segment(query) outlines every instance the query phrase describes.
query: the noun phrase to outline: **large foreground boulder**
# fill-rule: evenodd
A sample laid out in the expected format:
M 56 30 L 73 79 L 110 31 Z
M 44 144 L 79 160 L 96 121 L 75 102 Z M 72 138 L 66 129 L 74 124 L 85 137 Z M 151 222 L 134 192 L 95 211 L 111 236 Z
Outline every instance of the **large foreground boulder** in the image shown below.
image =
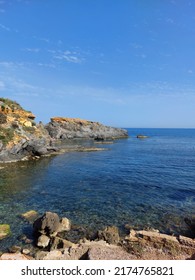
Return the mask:
M 40 234 L 46 235 L 49 236 L 57 232 L 60 222 L 59 216 L 55 213 L 50 212 L 46 212 L 43 216 L 39 218 L 34 222 L 33 226 L 35 233 Z

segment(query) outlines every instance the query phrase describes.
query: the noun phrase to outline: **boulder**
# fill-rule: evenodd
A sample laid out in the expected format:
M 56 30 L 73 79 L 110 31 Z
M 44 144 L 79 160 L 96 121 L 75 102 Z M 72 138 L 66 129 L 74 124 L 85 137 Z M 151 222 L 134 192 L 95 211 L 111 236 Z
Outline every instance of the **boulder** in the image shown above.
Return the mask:
M 35 234 L 40 234 L 40 233 L 48 236 L 55 235 L 57 234 L 57 230 L 58 230 L 60 224 L 60 220 L 58 215 L 55 213 L 50 212 L 46 212 L 43 216 L 39 218 L 34 222 L 33 226 Z
M 41 248 L 45 248 L 49 245 L 50 239 L 49 237 L 45 235 L 41 235 L 41 237 L 40 235 L 37 241 L 37 246 Z
M 19 246 L 15 245 L 11 247 L 10 246 L 9 251 L 11 253 L 17 253 L 21 252 L 22 248 Z
M 42 251 L 37 252 L 36 256 L 35 257 L 36 260 L 61 260 L 62 258 L 62 252 L 59 250 L 55 250 L 50 252 Z
M 136 235 L 136 231 L 132 229 L 131 228 L 129 235 L 125 237 L 125 240 L 127 240 L 131 242 L 137 242 L 139 240 L 137 236 Z
M 120 240 L 119 232 L 117 227 L 113 226 L 108 226 L 110 227 L 106 227 L 103 231 L 99 230 L 98 233 L 98 239 L 101 239 L 106 241 L 107 243 L 112 244 L 118 244 Z
M 7 224 L 0 224 L 0 240 L 5 238 L 11 234 L 10 226 Z
M 144 139 L 149 137 L 145 135 L 144 135 L 137 135 L 138 140 L 139 139 Z
M 70 241 L 69 241 L 65 239 L 63 239 L 59 237 L 54 237 L 51 241 L 50 251 L 55 250 L 68 248 L 76 246 L 75 244 Z
M 67 218 L 65 217 L 61 219 L 59 225 L 58 230 L 57 228 L 57 232 L 61 232 L 68 231 L 71 229 L 71 221 Z

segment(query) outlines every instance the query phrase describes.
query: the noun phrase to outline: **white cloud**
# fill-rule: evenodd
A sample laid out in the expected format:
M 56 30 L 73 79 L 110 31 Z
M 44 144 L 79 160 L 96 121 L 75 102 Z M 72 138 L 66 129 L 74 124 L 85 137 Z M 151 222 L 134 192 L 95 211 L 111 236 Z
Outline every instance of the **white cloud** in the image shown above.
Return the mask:
M 10 31 L 12 30 L 8 27 L 2 24 L 0 24 L 0 28 L 6 31 Z
M 83 62 L 84 61 L 84 57 L 81 56 L 80 52 L 67 50 L 63 51 L 59 50 L 49 50 L 47 51 L 53 55 L 53 57 L 52 58 L 59 61 L 63 62 L 63 61 L 71 63 L 79 64 Z
M 41 51 L 40 50 L 39 48 L 26 48 L 22 50 L 24 50 L 24 51 L 37 53 Z

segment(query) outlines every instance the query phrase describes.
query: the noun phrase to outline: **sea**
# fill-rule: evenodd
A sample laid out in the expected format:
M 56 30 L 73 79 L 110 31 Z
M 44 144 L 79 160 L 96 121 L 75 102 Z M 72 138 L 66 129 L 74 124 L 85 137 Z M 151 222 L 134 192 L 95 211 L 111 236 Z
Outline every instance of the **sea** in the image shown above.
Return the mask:
M 32 238 L 32 225 L 21 218 L 21 214 L 30 210 L 35 210 L 41 215 L 47 211 L 55 212 L 61 217 L 66 217 L 70 219 L 73 225 L 86 229 L 93 232 L 113 224 L 119 228 L 121 235 L 126 235 L 129 228 L 140 229 L 158 229 L 161 233 L 190 235 L 190 231 L 184 221 L 186 217 L 190 218 L 195 216 L 195 129 L 142 129 L 128 128 L 129 138 L 117 140 L 107 143 L 95 143 L 91 140 L 78 140 L 75 145 L 104 148 L 106 150 L 90 152 L 70 152 L 37 160 L 7 164 L 0 167 L 0 224 L 5 223 L 10 225 L 12 234 L 8 237 L 0 241 L 0 251 L 4 251 L 13 245 L 20 245 L 20 236 L 24 234 Z M 136 138 L 138 134 L 148 135 L 148 138 L 142 139 Z

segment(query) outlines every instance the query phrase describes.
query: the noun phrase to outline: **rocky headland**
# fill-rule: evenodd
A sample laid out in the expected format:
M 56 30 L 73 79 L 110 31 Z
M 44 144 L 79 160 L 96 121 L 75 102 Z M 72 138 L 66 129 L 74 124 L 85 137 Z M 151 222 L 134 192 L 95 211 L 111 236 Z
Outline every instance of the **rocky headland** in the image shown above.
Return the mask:
M 121 236 L 119 229 L 115 226 L 109 226 L 90 234 L 81 226 L 75 225 L 66 217 L 61 218 L 55 213 L 47 212 L 38 218 L 36 211 L 29 211 L 21 216 L 26 219 L 32 224 L 34 232 L 32 240 L 23 234 L 20 239 L 22 243 L 21 245 L 12 246 L 8 251 L 0 253 L 0 260 L 88 260 L 135 260 L 140 259 L 145 260 L 176 260 L 195 259 L 195 239 L 181 235 L 175 236 L 160 233 L 159 231 L 154 229 L 136 230 L 129 228 L 126 236 Z M 191 232 L 195 237 L 194 226 L 195 220 L 191 220 Z M 8 237 L 7 229 L 4 224 L 4 228 Z M 2 234 L 2 238 L 6 238 L 6 234 Z
M 22 160 L 27 160 L 31 158 L 37 158 L 41 156 L 53 154 L 68 151 L 68 149 L 60 149 L 59 142 L 57 146 L 55 141 L 69 139 L 93 139 L 97 140 L 114 139 L 128 137 L 127 131 L 122 129 L 105 126 L 97 122 L 95 122 L 77 119 L 58 117 L 51 118 L 51 122 L 44 126 L 41 122 L 37 124 L 35 121 L 35 115 L 31 112 L 24 110 L 17 102 L 4 98 L 0 98 L 0 162 L 10 162 Z M 100 148 L 86 148 L 78 146 L 80 147 L 71 147 L 70 150 L 87 151 L 103 150 Z
M 89 138 L 94 139 L 98 141 L 122 138 L 128 137 L 127 131 L 123 129 L 115 128 L 103 125 L 98 122 L 83 120 L 76 118 L 69 118 L 53 117 L 49 123 L 45 127 L 49 133 L 50 136 L 55 139 L 66 139 L 85 138 Z

